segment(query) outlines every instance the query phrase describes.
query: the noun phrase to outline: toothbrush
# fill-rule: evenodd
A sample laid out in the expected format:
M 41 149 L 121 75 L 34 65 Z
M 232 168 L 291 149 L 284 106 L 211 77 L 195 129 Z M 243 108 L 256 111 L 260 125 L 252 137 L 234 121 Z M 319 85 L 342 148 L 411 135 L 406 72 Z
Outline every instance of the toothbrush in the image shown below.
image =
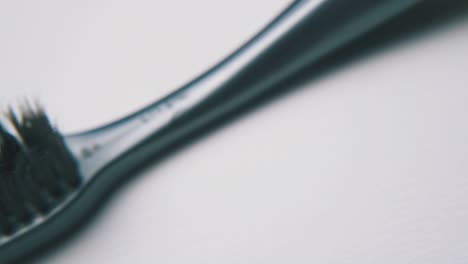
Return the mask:
M 10 263 L 31 253 L 78 224 L 117 180 L 156 154 L 199 129 L 235 110 L 293 74 L 389 19 L 417 4 L 423 0 L 296 0 L 265 28 L 231 55 L 199 77 L 152 104 L 119 120 L 96 129 L 76 134 L 63 135 L 52 126 L 40 105 L 25 103 L 16 111 L 10 109 L 6 114 L 15 134 L 0 125 L 0 263 Z

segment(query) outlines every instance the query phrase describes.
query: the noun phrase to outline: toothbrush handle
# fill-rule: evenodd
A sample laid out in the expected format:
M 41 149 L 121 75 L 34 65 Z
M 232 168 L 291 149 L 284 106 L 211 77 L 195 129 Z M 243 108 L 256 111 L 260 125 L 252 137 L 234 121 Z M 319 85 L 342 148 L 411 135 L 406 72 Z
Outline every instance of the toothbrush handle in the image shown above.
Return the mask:
M 300 0 L 294 2 L 264 29 L 243 46 L 236 51 L 206 73 L 170 95 L 160 102 L 168 102 L 175 105 L 180 102 L 181 108 L 174 107 L 176 113 L 170 126 L 166 126 L 170 138 L 178 138 L 177 134 L 188 133 L 197 128 L 236 109 L 243 104 L 277 84 L 306 66 L 314 62 L 366 32 L 423 0 Z
M 119 165 L 125 167 L 132 166 L 152 153 L 156 152 L 184 136 L 235 109 L 296 72 L 383 22 L 423 0 L 298 0 L 293 3 L 265 28 L 243 46 L 205 73 L 169 95 L 141 110 L 118 121 L 92 131 L 67 137 L 73 152 L 84 159 L 81 165 L 85 175 L 92 175 L 116 159 L 120 160 Z M 92 151 L 92 159 L 86 158 L 88 149 L 100 151 Z

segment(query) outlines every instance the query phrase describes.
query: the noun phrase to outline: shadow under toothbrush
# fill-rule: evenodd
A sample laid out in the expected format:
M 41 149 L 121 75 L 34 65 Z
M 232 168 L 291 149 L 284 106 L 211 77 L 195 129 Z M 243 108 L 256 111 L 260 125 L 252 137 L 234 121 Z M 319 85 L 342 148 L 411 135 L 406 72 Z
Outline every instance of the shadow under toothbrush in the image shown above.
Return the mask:
M 206 136 L 229 123 L 260 107 L 273 102 L 278 98 L 294 92 L 304 84 L 327 76 L 343 67 L 347 67 L 354 62 L 365 59 L 374 54 L 414 39 L 454 25 L 461 20 L 468 18 L 468 0 L 425 0 L 422 4 L 388 22 L 317 62 L 307 67 L 271 89 L 259 97 L 250 101 L 240 109 L 223 117 L 200 129 L 156 155 L 145 164 L 133 171 L 129 176 L 139 174 L 163 161 L 194 142 L 202 136 Z M 106 196 L 97 204 L 95 209 L 87 217 L 82 219 L 80 224 L 41 250 L 19 262 L 23 264 L 32 264 L 39 260 L 44 260 L 51 257 L 66 246 L 72 246 L 72 242 L 84 235 L 87 229 L 98 220 L 100 215 L 105 213 L 103 209 L 107 203 L 119 188 L 114 188 L 111 194 Z M 115 187 L 120 186 L 134 177 L 126 177 L 115 183 Z

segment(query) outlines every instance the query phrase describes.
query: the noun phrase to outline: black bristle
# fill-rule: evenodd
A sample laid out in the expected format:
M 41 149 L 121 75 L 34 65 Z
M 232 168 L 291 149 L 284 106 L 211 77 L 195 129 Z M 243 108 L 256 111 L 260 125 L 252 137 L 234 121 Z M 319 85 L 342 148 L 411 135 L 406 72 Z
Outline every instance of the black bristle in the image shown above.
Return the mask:
M 20 144 L 17 139 L 5 130 L 3 126 L 2 127 L 0 123 L 0 170 L 7 170 L 11 169 L 14 165 L 14 160 L 15 154 L 19 152 L 21 147 Z
M 0 236 L 11 235 L 34 220 L 38 215 L 45 215 L 66 198 L 68 194 L 81 185 L 81 179 L 76 162 L 66 145 L 62 136 L 51 124 L 46 114 L 40 106 L 25 103 L 17 113 L 11 109 L 7 110 L 7 117 L 17 136 L 7 131 L 4 126 L 0 125 Z

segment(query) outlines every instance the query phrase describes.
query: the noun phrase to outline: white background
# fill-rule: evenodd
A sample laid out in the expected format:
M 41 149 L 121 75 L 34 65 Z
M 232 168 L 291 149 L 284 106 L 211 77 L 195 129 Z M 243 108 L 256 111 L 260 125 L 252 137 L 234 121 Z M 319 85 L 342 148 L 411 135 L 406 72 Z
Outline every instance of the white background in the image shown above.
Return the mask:
M 359 55 L 301 84 L 291 92 L 279 97 L 145 170 L 117 191 L 87 226 L 72 238 L 31 263 L 303 263 L 466 263 L 468 259 L 468 126 L 468 18 L 456 15 L 450 22 L 436 22 L 429 16 L 425 23 L 434 25 L 402 38 L 391 38 L 389 43 Z M 0 100 L 4 105 L 25 97 L 39 97 L 54 120 L 64 132 L 82 130 L 109 121 L 140 107 L 184 83 L 223 57 L 253 34 L 289 3 L 285 0 L 227 1 L 193 1 L 105 0 L 62 1 L 0 0 Z M 397 29 L 380 35 L 396 34 Z

